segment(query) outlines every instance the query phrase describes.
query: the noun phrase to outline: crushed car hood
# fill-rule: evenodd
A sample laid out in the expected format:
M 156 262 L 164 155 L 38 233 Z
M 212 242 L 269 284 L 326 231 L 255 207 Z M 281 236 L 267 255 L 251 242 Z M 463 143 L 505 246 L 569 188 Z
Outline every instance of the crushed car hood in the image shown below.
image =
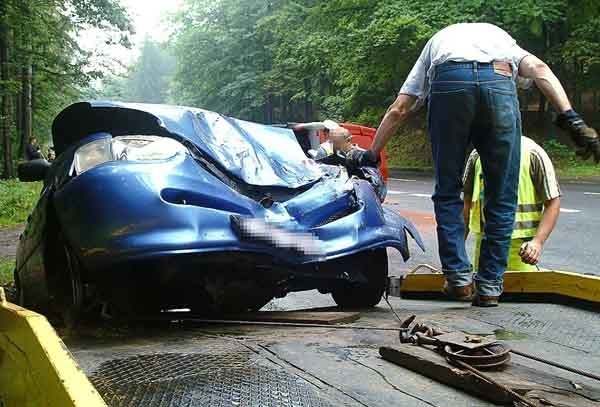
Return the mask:
M 298 188 L 317 181 L 321 176 L 319 166 L 305 156 L 291 130 L 273 127 L 231 118 L 206 110 L 179 106 L 92 101 L 76 103 L 63 110 L 55 119 L 52 126 L 52 133 L 55 150 L 60 155 L 68 146 L 94 133 L 107 132 L 114 136 L 144 134 L 160 135 L 174 137 L 188 141 L 223 167 L 226 171 L 250 185 L 263 186 L 276 186 L 288 188 Z

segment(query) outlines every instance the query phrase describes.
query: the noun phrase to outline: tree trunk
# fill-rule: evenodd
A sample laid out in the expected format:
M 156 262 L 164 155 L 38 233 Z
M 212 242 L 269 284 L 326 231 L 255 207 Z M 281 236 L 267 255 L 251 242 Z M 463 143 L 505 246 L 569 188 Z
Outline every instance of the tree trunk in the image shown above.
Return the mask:
M 31 130 L 33 134 L 33 130 L 35 127 L 35 122 L 36 100 L 36 91 L 35 78 L 36 72 L 35 67 L 32 63 L 31 68 L 31 99 L 30 97 L 31 105 Z M 52 138 L 50 136 L 50 142 L 52 142 Z
M 314 109 L 317 113 L 317 117 L 318 116 L 323 113 L 322 112 L 322 105 L 323 101 L 328 94 L 327 89 L 328 91 L 328 84 L 325 76 L 321 75 L 319 79 L 319 94 L 317 100 L 317 106 L 314 107 Z
M 284 123 L 288 122 L 287 115 L 287 101 L 284 94 L 281 94 L 279 98 L 280 108 L 280 117 L 277 119 L 281 122 Z
M 304 109 L 304 120 L 307 122 L 311 121 L 311 103 L 310 99 L 311 91 L 310 82 L 307 78 L 304 81 L 305 94 Z
M 22 69 L 21 96 L 21 125 L 22 123 L 20 142 L 23 147 L 28 143 L 29 139 L 32 135 L 32 106 L 31 102 L 32 84 L 32 69 L 31 62 L 28 60 Z
M 5 5 L 0 10 L 0 79 L 4 84 L 1 90 L 0 111 L 1 126 L 0 127 L 0 138 L 3 148 L 2 167 L 2 174 L 3 178 L 9 178 L 13 177 L 12 158 L 11 127 L 11 105 L 10 101 L 11 97 L 8 87 L 9 74 L 8 47 L 8 36 L 9 32 L 6 19 L 7 19 Z
M 581 86 L 580 89 L 577 99 L 576 103 L 577 105 L 577 110 L 583 112 L 585 109 L 583 98 L 585 90 L 585 86 Z M 585 76 L 583 64 L 577 64 L 577 69 L 578 73 L 577 77 L 582 78 Z
M 266 99 L 264 107 L 264 120 L 265 124 L 272 124 L 273 122 L 273 96 L 269 93 L 266 97 Z
M 21 107 L 20 111 L 21 115 L 18 119 L 21 131 L 18 135 L 22 154 L 24 154 L 25 147 L 29 141 L 32 134 L 32 53 L 31 34 L 29 30 L 22 28 L 18 30 L 19 34 L 18 39 L 20 46 L 23 51 L 20 59 L 21 65 L 20 70 L 21 82 L 20 101 Z M 25 22 L 31 22 L 31 7 L 30 0 L 20 0 L 20 10 Z
M 573 80 L 573 95 L 571 100 L 572 100 L 574 106 L 573 107 L 575 110 L 580 111 L 579 100 L 580 102 L 580 87 L 576 75 L 578 71 L 578 65 L 575 61 L 573 64 L 573 71 L 575 74 Z
M 24 156 L 24 146 L 21 141 L 22 128 L 22 124 L 21 117 L 22 119 L 21 106 L 21 94 L 15 96 L 13 106 L 14 104 L 14 117 L 16 118 L 15 125 L 15 132 L 17 135 L 19 143 L 18 148 L 17 156 L 23 158 Z

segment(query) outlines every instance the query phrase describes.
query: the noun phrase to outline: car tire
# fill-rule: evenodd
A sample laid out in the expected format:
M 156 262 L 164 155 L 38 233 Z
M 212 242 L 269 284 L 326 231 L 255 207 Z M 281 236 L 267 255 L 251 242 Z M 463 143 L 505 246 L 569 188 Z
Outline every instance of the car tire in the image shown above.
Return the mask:
M 21 285 L 19 280 L 19 276 L 16 269 L 13 272 L 15 288 L 15 300 L 14 298 L 15 303 L 21 307 L 25 307 L 26 306 L 25 293 L 22 286 Z
M 65 289 L 65 294 L 62 314 L 65 325 L 69 328 L 75 327 L 82 317 L 84 306 L 84 288 L 81 276 L 81 269 L 80 264 L 77 258 L 65 243 L 64 248 L 66 263 L 66 270 L 68 274 Z
M 338 306 L 342 308 L 372 308 L 380 302 L 385 290 L 387 284 L 388 270 L 388 265 L 387 252 L 385 248 L 380 248 L 367 252 L 360 253 L 353 265 L 367 279 L 367 283 L 345 283 L 332 289 L 331 295 Z

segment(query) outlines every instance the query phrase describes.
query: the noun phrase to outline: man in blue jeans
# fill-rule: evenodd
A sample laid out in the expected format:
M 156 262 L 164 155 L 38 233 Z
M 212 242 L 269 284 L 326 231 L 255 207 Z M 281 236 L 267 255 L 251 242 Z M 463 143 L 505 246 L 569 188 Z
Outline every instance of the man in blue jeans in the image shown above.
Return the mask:
M 516 88 L 517 76 L 532 79 L 558 113 L 556 124 L 567 131 L 580 149 L 579 154 L 585 158 L 593 155 L 597 163 L 600 159 L 600 148 L 596 132 L 585 124 L 579 115 L 574 111 L 560 82 L 545 63 L 518 46 L 512 37 L 497 26 L 483 23 L 454 24 L 436 33 L 427 43 L 394 102 L 387 110 L 369 150 L 353 154 L 347 158 L 349 165 L 374 165 L 381 150 L 410 112 L 416 110 L 428 99 L 429 114 L 428 118 L 436 180 L 433 198 L 436 217 L 440 259 L 446 279 L 445 293 L 454 299 L 470 301 L 477 306 L 496 306 L 503 289 L 503 275 L 505 271 L 515 215 L 520 158 L 521 120 Z M 464 243 L 465 227 L 462 215 L 462 177 L 467 147 L 471 142 L 481 156 L 486 194 L 484 214 L 486 221 L 479 265 L 474 278 Z

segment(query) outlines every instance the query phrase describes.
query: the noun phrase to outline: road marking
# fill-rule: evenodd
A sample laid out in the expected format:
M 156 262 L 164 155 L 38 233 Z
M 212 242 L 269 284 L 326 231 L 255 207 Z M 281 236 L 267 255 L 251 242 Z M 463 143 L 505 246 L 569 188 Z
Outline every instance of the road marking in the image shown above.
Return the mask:
M 600 195 L 600 192 L 584 192 L 584 195 Z
M 580 210 L 574 209 L 560 208 L 560 212 L 567 213 L 578 213 L 582 211 Z
M 416 180 L 410 179 L 394 178 L 389 178 L 387 179 L 395 181 L 412 182 L 416 182 Z
M 431 196 L 430 194 L 416 193 L 410 193 L 406 191 L 388 190 L 387 193 L 391 195 L 398 195 L 407 194 L 410 196 L 417 197 L 430 198 Z

